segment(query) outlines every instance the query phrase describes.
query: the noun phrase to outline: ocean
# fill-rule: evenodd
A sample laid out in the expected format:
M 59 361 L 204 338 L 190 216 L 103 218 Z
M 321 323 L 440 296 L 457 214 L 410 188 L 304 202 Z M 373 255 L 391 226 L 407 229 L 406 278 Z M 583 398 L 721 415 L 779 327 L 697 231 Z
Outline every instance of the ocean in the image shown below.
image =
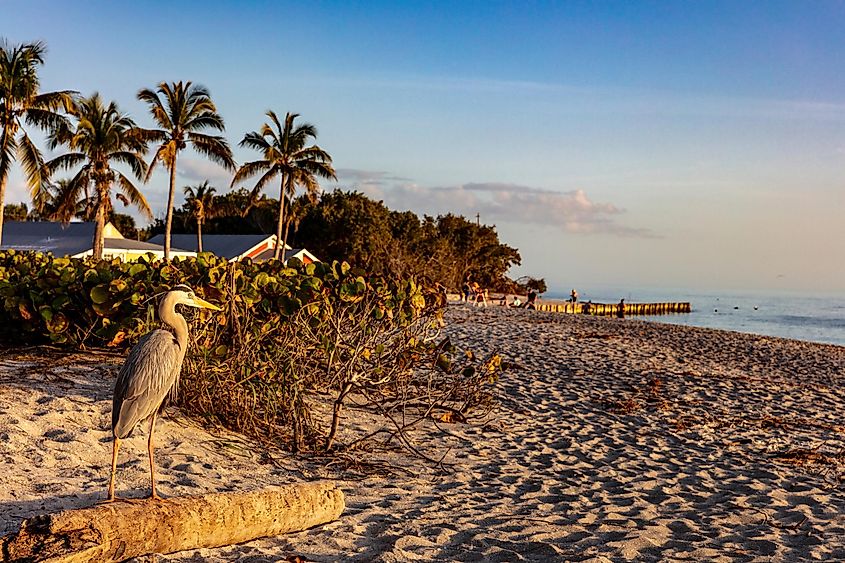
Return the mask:
M 691 302 L 692 313 L 633 317 L 642 320 L 728 330 L 845 346 L 845 294 L 807 295 L 796 293 L 754 292 L 735 291 L 729 292 L 700 292 L 678 289 L 649 289 L 627 290 L 601 289 L 591 291 L 578 289 L 580 301 L 591 300 L 595 302 L 616 303 L 623 297 L 628 302 Z M 549 299 L 568 299 L 569 293 L 549 292 L 543 296 Z

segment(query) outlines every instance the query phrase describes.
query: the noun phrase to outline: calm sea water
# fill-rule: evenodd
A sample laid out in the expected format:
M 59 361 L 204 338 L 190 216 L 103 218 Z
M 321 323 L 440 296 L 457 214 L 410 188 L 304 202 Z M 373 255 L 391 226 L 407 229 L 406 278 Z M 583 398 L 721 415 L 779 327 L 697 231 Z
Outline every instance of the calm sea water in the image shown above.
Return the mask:
M 589 291 L 579 289 L 579 300 L 613 303 L 624 297 L 628 302 L 661 302 L 690 301 L 693 312 L 686 314 L 635 317 L 643 320 L 729 330 L 809 341 L 845 345 L 845 295 L 804 295 L 796 293 L 734 292 L 698 292 L 678 289 L 668 290 L 645 289 L 639 290 L 625 290 L 603 289 Z M 551 299 L 568 299 L 568 294 L 550 292 L 544 296 Z

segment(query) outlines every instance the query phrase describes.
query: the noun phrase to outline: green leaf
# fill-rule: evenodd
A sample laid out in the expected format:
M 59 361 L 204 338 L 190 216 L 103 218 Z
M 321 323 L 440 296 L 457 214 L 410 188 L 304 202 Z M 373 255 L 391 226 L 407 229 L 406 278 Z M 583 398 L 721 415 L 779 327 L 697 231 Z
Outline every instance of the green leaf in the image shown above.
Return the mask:
M 110 296 L 108 286 L 101 284 L 94 287 L 90 290 L 90 296 L 93 303 L 97 305 L 101 305 L 105 303 L 109 300 Z

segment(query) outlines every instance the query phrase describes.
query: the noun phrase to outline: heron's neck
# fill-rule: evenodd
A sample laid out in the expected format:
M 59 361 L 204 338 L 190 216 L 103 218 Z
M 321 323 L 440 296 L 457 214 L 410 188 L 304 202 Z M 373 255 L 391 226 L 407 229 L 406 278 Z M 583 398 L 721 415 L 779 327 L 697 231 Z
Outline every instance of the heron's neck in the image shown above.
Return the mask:
M 184 354 L 187 348 L 188 340 L 188 327 L 185 318 L 175 310 L 175 300 L 169 295 L 162 300 L 159 306 L 159 317 L 162 322 L 173 328 L 180 350 Z

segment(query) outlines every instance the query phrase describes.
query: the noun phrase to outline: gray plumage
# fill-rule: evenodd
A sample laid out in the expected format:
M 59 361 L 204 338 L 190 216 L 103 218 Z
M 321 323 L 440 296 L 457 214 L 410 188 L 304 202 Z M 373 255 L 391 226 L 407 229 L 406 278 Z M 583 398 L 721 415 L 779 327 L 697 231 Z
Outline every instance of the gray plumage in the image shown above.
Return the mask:
M 157 411 L 169 393 L 174 395 L 178 388 L 178 381 L 185 350 L 181 349 L 175 335 L 165 330 L 157 329 L 144 336 L 131 351 L 117 377 L 113 399 L 112 426 L 114 436 L 123 439 L 129 437 L 136 426 Z
M 162 329 L 157 329 L 144 336 L 132 349 L 120 371 L 116 380 L 113 399 L 112 422 L 113 440 L 112 469 L 109 485 L 109 501 L 114 500 L 114 481 L 120 440 L 128 437 L 140 422 L 150 419 L 150 430 L 148 440 L 148 453 L 150 458 L 151 498 L 158 498 L 156 493 L 153 451 L 153 437 L 156 415 L 169 393 L 174 400 L 178 390 L 179 376 L 189 341 L 188 326 L 183 316 L 175 311 L 177 304 L 219 310 L 219 308 L 197 297 L 190 287 L 180 284 L 166 294 L 159 305 L 158 310 L 160 321 L 173 329 L 173 333 Z

